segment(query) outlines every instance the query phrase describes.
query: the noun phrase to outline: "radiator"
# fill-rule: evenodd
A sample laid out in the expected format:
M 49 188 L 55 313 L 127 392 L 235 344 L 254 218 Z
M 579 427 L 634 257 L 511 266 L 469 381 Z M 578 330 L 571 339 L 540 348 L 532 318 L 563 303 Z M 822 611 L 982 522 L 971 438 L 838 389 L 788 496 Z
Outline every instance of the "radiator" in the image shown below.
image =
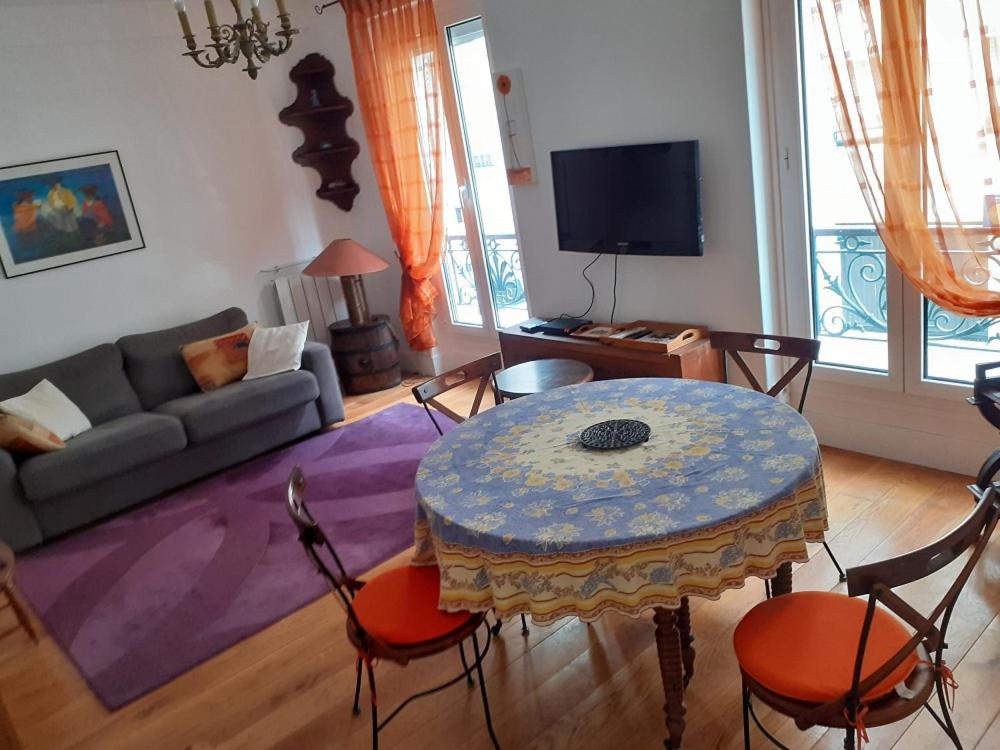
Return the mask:
M 268 269 L 267 273 L 275 275 L 272 282 L 279 311 L 283 324 L 310 321 L 309 340 L 330 344 L 328 325 L 347 318 L 347 309 L 344 301 L 339 279 L 334 278 L 303 276 L 301 271 L 310 261 L 302 262 Z

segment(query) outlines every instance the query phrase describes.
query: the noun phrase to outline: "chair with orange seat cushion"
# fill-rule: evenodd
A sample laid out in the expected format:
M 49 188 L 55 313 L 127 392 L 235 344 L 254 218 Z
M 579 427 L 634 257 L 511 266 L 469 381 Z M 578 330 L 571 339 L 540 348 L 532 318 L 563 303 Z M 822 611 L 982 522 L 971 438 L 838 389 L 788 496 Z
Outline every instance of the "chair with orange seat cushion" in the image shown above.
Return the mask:
M 962 747 L 950 715 L 948 692 L 957 686 L 944 660 L 947 628 L 958 597 L 990 539 L 1000 514 L 1000 494 L 992 484 L 985 492 L 972 485 L 970 489 L 978 498 L 975 509 L 958 527 L 934 543 L 903 556 L 847 570 L 848 595 L 831 592 L 799 592 L 771 598 L 755 606 L 740 622 L 734 634 L 734 647 L 742 674 L 744 746 L 750 748 L 750 717 L 776 746 L 784 747 L 762 727 L 753 710 L 752 696 L 793 720 L 800 729 L 821 726 L 846 729 L 844 748 L 855 749 L 855 735 L 867 740 L 866 727 L 887 725 L 926 708 L 958 749 Z M 900 597 L 893 588 L 930 576 L 972 548 L 971 554 L 939 603 L 926 617 Z M 931 694 L 936 691 L 941 715 L 929 705 Z M 868 601 L 851 598 L 868 594 Z
M 364 664 L 369 683 L 373 748 L 378 749 L 379 733 L 411 700 L 434 693 L 465 679 L 472 685 L 471 669 L 477 672 L 488 733 L 496 750 L 500 747 L 493 728 L 481 661 L 490 645 L 491 635 L 488 626 L 485 647 L 481 651 L 477 631 L 486 622 L 484 613 L 448 612 L 439 609 L 440 581 L 438 567 L 406 566 L 387 571 L 367 581 L 358 580 L 348 575 L 333 547 L 308 510 L 304 499 L 305 479 L 300 468 L 295 466 L 288 483 L 287 498 L 288 510 L 309 559 L 329 584 L 333 593 L 346 612 L 347 637 L 357 651 L 356 678 L 353 712 L 358 715 L 362 669 Z M 413 695 L 398 706 L 383 721 L 379 722 L 373 660 L 384 659 L 405 666 L 410 660 L 442 653 L 455 646 L 459 649 L 463 670 L 458 676 L 439 686 Z M 463 644 L 466 639 L 471 639 L 475 660 L 472 667 L 468 666 Z

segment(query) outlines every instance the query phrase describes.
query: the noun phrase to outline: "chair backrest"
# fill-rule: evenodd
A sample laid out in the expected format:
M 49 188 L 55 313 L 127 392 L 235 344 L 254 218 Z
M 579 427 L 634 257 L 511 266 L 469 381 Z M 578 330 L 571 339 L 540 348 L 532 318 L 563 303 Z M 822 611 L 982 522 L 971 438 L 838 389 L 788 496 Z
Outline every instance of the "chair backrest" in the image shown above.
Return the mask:
M 973 395 L 966 400 L 977 407 L 984 418 L 995 427 L 1000 428 L 1000 385 L 1000 362 L 978 363 L 975 368 L 976 374 L 973 386 Z
M 847 570 L 848 592 L 850 596 L 868 595 L 869 601 L 856 656 L 851 690 L 839 699 L 812 709 L 802 717 L 812 724 L 820 716 L 836 715 L 846 709 L 853 716 L 860 705 L 860 699 L 896 669 L 922 644 L 930 652 L 935 652 L 934 667 L 940 669 L 946 644 L 947 628 L 957 600 L 991 538 L 1000 516 L 1000 495 L 994 485 L 983 492 L 973 485 L 969 488 L 978 499 L 972 513 L 954 529 L 936 541 L 920 549 L 889 559 Z M 879 602 L 893 612 L 914 629 L 914 635 L 896 653 L 863 679 L 861 672 L 874 615 Z M 920 580 L 937 572 L 971 549 L 971 553 L 945 594 L 929 614 L 924 615 L 892 590 L 897 587 Z
M 357 618 L 352 607 L 354 592 L 360 587 L 360 583 L 348 575 L 338 555 L 308 509 L 304 497 L 306 484 L 304 475 L 300 467 L 294 466 L 288 481 L 286 497 L 288 513 L 298 532 L 298 537 L 303 546 L 307 556 L 319 574 L 323 576 L 330 586 L 332 591 L 347 613 L 348 619 L 360 638 L 365 639 L 367 635 Z
M 496 381 L 496 372 L 503 369 L 501 354 L 497 352 L 441 374 L 413 388 L 412 392 L 417 402 L 423 405 L 440 435 L 444 433 L 435 418 L 430 405 L 456 422 L 462 422 L 478 413 L 487 387 L 492 390 L 494 401 L 497 405 L 501 403 L 500 393 Z M 468 416 L 464 417 L 437 401 L 439 396 L 453 389 L 477 380 L 479 381 L 475 398 Z
M 804 368 L 806 373 L 797 409 L 801 413 L 803 409 L 811 379 L 814 364 L 818 357 L 820 346 L 819 340 L 766 334 L 738 332 L 712 331 L 710 335 L 710 342 L 713 348 L 721 349 L 735 362 L 754 390 L 775 397 L 788 387 Z M 748 353 L 794 358 L 795 362 L 771 387 L 764 388 L 741 355 Z

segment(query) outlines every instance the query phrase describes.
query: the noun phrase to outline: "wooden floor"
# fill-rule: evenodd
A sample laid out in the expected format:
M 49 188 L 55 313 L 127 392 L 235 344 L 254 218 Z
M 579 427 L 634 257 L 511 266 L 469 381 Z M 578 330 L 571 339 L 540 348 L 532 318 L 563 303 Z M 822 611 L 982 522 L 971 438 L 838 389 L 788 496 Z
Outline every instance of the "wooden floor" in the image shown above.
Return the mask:
M 325 597 L 114 714 L 103 709 L 74 668 L 48 637 L 35 647 L 20 633 L 0 640 L 0 745 L 31 750 L 153 748 L 278 748 L 285 750 L 370 747 L 368 716 L 352 717 L 353 655 L 343 635 L 343 616 L 332 598 Z M 662 697 L 651 620 L 609 615 L 590 628 L 571 618 L 546 627 L 532 626 L 526 638 L 509 622 L 486 659 L 487 682 L 497 731 L 504 748 L 662 748 Z M 936 538 L 971 508 L 964 477 L 834 449 L 823 449 L 832 528 L 829 539 L 843 565 L 850 566 L 903 552 Z M 999 533 L 966 589 L 951 625 L 948 658 L 960 683 L 955 715 L 966 748 L 1000 749 L 1000 539 Z M 744 589 L 727 592 L 720 601 L 691 600 L 697 652 L 696 675 L 688 691 L 685 749 L 742 747 L 738 675 L 730 642 L 739 617 L 762 598 L 762 584 L 754 580 Z M 382 735 L 382 748 L 488 748 L 478 694 L 461 684 L 409 707 Z M 458 655 L 448 654 L 401 667 L 378 664 L 380 703 L 385 711 L 402 697 L 458 672 Z M 916 750 L 947 747 L 945 739 L 928 715 L 871 732 L 871 747 Z M 790 722 L 763 709 L 764 723 L 790 748 L 841 748 L 842 735 L 821 730 L 800 733 Z M 811 560 L 794 571 L 797 589 L 838 589 L 835 571 L 821 547 L 816 546 Z M 350 400 L 349 417 L 354 420 L 409 397 L 402 388 Z M 946 587 L 949 570 L 904 592 L 921 606 L 936 600 Z M 768 747 L 756 731 L 753 747 Z M 406 552 L 386 565 L 406 562 Z

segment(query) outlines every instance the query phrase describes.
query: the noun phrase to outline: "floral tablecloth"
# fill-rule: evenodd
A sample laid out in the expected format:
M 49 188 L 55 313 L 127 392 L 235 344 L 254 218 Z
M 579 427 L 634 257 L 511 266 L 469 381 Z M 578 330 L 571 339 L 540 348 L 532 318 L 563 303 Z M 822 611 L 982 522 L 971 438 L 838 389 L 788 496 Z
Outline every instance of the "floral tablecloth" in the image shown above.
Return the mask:
M 623 379 L 570 386 L 505 403 L 468 420 L 436 442 L 421 463 L 417 475 L 418 509 L 415 564 L 439 564 L 442 609 L 496 610 L 501 616 L 527 612 L 540 624 L 572 614 L 590 621 L 608 609 L 634 615 L 652 606 L 677 607 L 682 596 L 717 598 L 725 589 L 740 586 L 748 576 L 771 577 L 782 562 L 807 560 L 806 541 L 822 541 L 827 518 L 819 449 L 812 428 L 795 410 L 763 394 L 723 384 L 675 379 Z M 586 426 L 608 419 L 640 419 L 652 427 L 649 441 L 634 448 L 595 452 L 579 445 L 578 436 Z

